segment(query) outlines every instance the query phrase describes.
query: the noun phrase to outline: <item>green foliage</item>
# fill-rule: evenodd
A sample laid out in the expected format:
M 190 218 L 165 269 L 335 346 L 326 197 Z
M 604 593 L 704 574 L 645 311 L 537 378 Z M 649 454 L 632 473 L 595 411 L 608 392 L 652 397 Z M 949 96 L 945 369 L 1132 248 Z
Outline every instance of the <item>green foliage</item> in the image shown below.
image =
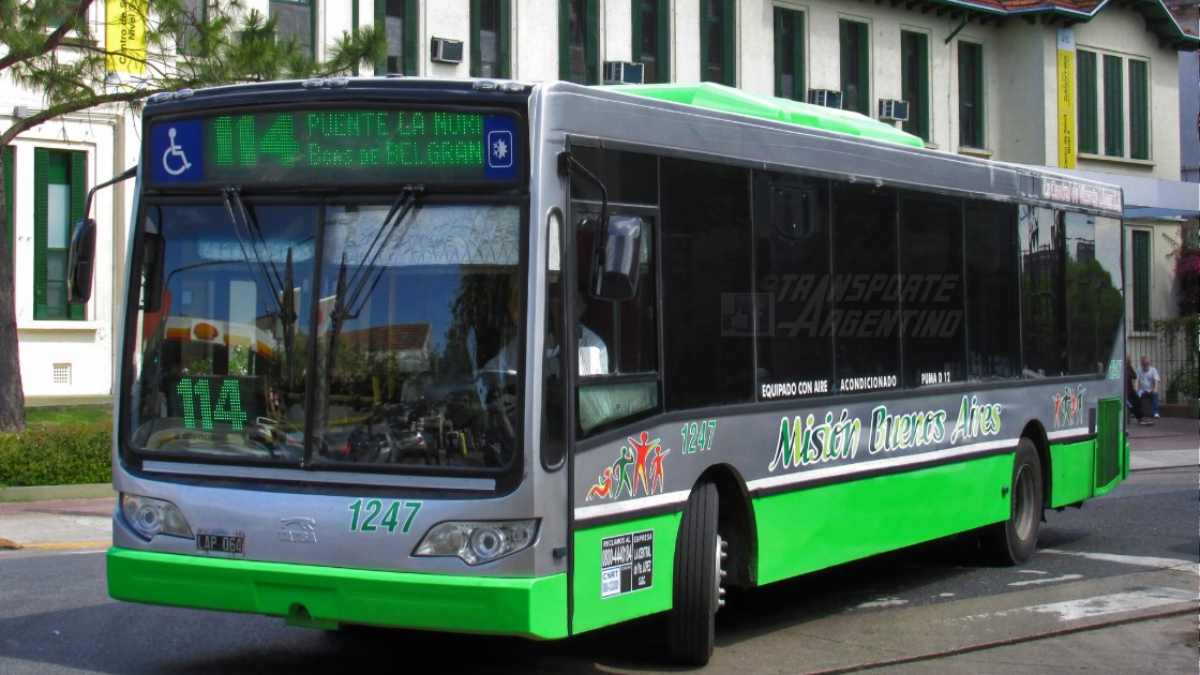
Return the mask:
M 105 483 L 111 481 L 111 427 L 105 423 L 82 424 L 74 423 L 63 425 L 35 425 L 22 434 L 0 434 L 0 487 Z

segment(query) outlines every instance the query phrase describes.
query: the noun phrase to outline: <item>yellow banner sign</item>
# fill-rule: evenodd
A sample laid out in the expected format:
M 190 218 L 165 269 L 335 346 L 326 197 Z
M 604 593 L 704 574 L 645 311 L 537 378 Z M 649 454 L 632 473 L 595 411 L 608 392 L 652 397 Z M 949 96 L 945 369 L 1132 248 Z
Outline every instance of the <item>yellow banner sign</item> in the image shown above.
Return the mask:
M 114 73 L 145 74 L 146 32 L 148 5 L 148 0 L 106 0 L 106 48 L 108 52 L 106 67 L 108 71 Z
M 1075 169 L 1077 156 L 1076 101 L 1075 47 L 1072 30 L 1060 29 L 1058 37 L 1057 64 L 1058 95 L 1057 100 L 1059 123 L 1059 138 L 1058 167 Z

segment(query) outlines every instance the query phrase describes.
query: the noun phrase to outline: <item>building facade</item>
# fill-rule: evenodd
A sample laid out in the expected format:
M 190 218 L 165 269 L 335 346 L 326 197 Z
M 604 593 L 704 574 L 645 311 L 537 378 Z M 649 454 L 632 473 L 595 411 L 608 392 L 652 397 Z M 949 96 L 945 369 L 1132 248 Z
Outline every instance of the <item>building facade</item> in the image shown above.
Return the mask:
M 929 149 L 1081 171 L 1113 182 L 1142 181 L 1151 186 L 1130 215 L 1128 250 L 1149 240 L 1149 313 L 1167 312 L 1173 280 L 1171 270 L 1157 267 L 1167 237 L 1192 211 L 1200 211 L 1200 195 L 1178 187 L 1191 140 L 1183 137 L 1180 63 L 1193 63 L 1198 38 L 1176 19 L 1161 0 L 1130 2 L 997 0 L 893 2 L 807 0 L 305 0 L 244 0 L 244 7 L 277 16 L 277 30 L 324 57 L 327 45 L 356 25 L 377 25 L 385 31 L 389 48 L 377 64 L 359 66 L 357 75 L 512 78 L 532 82 L 565 79 L 591 85 L 641 76 L 646 82 L 714 81 L 754 92 L 833 104 L 887 120 L 924 139 Z M 111 394 L 118 318 L 132 187 L 129 183 L 99 192 L 91 210 L 100 227 L 96 284 L 91 303 L 77 308 L 65 302 L 66 227 L 81 213 L 85 191 L 136 163 L 141 134 L 130 110 L 99 108 L 48 123 L 20 136 L 12 146 L 9 172 L 22 376 L 27 397 Z M 0 124 L 45 106 L 41 96 L 0 78 Z M 104 1 L 91 8 L 96 36 L 103 41 Z M 1127 288 L 1131 318 L 1143 296 Z M 193 12 L 203 17 L 205 0 L 188 0 Z M 1131 268 L 1126 281 L 1142 278 Z

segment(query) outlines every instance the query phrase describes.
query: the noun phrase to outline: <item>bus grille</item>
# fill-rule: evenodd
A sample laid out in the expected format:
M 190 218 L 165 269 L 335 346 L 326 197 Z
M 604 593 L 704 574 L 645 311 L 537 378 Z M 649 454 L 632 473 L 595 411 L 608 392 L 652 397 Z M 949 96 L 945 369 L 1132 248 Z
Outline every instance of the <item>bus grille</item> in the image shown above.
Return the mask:
M 1098 401 L 1097 420 L 1097 440 L 1095 470 L 1096 487 L 1100 488 L 1110 484 L 1121 475 L 1122 440 L 1121 435 L 1121 416 L 1123 412 L 1121 400 L 1117 398 L 1111 398 Z

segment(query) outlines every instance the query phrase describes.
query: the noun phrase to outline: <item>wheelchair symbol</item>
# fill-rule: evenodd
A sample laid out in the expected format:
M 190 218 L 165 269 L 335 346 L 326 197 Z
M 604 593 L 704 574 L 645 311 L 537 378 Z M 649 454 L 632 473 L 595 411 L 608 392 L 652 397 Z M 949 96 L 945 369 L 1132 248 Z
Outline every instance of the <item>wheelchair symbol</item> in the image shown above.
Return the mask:
M 165 171 L 172 176 L 178 176 L 188 170 L 192 166 L 188 160 L 184 151 L 175 141 L 177 133 L 176 129 L 173 127 L 168 130 L 168 134 L 170 138 L 170 146 L 164 152 L 162 159 L 162 164 Z M 178 157 L 178 168 L 172 168 L 171 156 Z

